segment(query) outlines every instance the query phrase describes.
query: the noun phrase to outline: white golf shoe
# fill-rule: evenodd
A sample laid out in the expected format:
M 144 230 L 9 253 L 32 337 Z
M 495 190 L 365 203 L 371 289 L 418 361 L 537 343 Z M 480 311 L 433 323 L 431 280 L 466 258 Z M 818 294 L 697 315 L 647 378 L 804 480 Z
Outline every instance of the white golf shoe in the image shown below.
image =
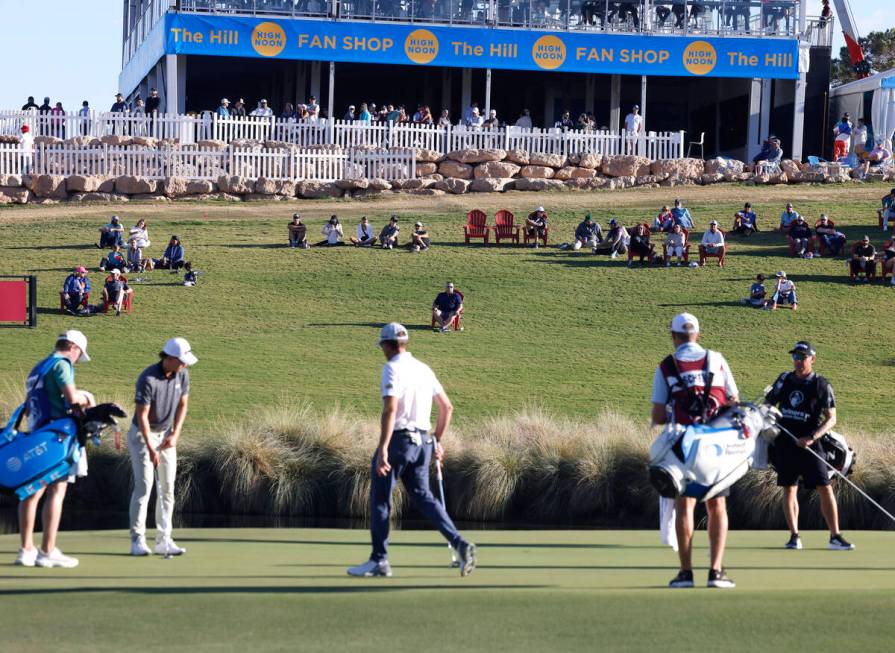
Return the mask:
M 140 535 L 132 538 L 130 553 L 131 556 L 149 556 L 151 553 L 146 541 L 145 536 Z
M 178 546 L 172 538 L 168 537 L 169 538 L 157 538 L 155 544 L 154 550 L 156 555 L 166 555 L 179 556 L 186 553 L 186 548 Z
M 58 548 L 54 548 L 51 552 L 45 553 L 41 550 L 38 551 L 35 563 L 37 567 L 50 568 L 58 567 L 65 568 L 74 568 L 78 566 L 79 562 L 76 558 L 64 555 Z
M 358 566 L 348 568 L 347 572 L 349 576 L 358 577 L 391 577 L 392 573 L 389 562 L 386 560 L 379 561 L 370 560 Z
M 37 560 L 38 550 L 35 546 L 29 549 L 20 549 L 15 560 L 16 565 L 27 567 L 34 567 Z

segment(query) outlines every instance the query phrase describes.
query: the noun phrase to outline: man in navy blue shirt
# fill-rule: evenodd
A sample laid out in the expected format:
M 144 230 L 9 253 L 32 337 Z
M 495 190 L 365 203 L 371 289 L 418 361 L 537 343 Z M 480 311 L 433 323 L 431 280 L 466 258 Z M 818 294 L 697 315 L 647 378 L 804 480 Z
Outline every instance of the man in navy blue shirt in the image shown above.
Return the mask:
M 432 306 L 433 317 L 440 326 L 441 332 L 446 332 L 450 330 L 452 322 L 457 314 L 462 310 L 462 296 L 456 291 L 453 282 L 447 282 L 445 291 L 438 294 L 435 299 Z

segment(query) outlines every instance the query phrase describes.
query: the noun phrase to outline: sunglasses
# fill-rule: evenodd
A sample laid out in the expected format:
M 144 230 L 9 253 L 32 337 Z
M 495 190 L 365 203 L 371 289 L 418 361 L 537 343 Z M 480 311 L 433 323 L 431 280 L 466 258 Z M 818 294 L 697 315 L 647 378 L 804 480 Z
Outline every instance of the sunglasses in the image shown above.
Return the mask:
M 805 353 L 793 353 L 792 357 L 794 361 L 798 361 L 805 360 L 810 357 L 810 355 Z

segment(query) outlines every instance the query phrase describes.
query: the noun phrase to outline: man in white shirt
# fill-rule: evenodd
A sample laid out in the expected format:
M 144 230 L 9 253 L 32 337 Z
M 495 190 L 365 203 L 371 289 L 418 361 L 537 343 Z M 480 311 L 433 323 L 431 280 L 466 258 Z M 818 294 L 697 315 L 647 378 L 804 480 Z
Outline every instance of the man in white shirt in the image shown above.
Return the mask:
M 515 123 L 515 126 L 520 128 L 531 129 L 533 125 L 530 115 L 530 111 L 528 109 L 524 109 L 522 113 Z
M 356 228 L 356 236 L 350 239 L 355 246 L 362 247 L 371 247 L 376 241 L 376 239 L 373 225 L 369 223 L 367 217 L 363 216 Z
M 709 224 L 709 230 L 704 233 L 699 249 L 700 251 L 700 265 L 704 265 L 706 256 L 715 256 L 723 252 L 725 245 L 724 234 L 719 230 L 717 220 L 712 220 Z
M 453 405 L 431 369 L 407 352 L 408 332 L 400 323 L 389 323 L 380 331 L 379 344 L 387 361 L 381 374 L 381 393 L 383 400 L 379 443 L 372 461 L 371 506 L 372 554 L 367 562 L 347 570 L 349 575 L 357 577 L 392 576 L 387 553 L 392 490 L 400 478 L 416 508 L 434 524 L 454 549 L 460 564 L 461 577 L 470 574 L 476 565 L 476 546 L 461 537 L 442 504 L 430 493 L 429 468 L 433 454 L 440 464 L 444 457 L 441 441 L 451 421 Z M 433 400 L 438 406 L 438 416 L 433 439 L 430 420 Z
M 259 101 L 259 102 L 255 110 L 250 113 L 250 116 L 255 117 L 270 117 L 274 114 L 268 105 L 267 99 L 263 99 Z
M 627 114 L 625 118 L 625 130 L 639 135 L 643 130 L 643 118 L 639 113 L 640 109 L 639 105 L 633 105 L 631 113 Z
M 308 119 L 315 120 L 319 118 L 320 107 L 315 96 L 310 96 L 309 100 L 305 107 L 308 113 Z

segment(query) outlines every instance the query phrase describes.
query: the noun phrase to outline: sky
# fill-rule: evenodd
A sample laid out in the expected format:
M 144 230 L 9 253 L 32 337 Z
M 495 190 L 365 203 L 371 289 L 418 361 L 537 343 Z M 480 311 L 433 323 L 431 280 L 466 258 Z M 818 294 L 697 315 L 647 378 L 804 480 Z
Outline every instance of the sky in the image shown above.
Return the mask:
M 0 0 L 0 55 L 0 61 L 4 62 L 0 85 L 0 109 L 18 109 L 25 103 L 28 95 L 34 95 L 39 105 L 45 95 L 50 95 L 52 102 L 61 101 L 67 110 L 78 109 L 83 100 L 88 100 L 93 107 L 107 110 L 114 101 L 121 64 L 122 0 Z M 893 0 L 851 0 L 852 9 L 860 34 L 895 26 L 895 13 L 892 9 Z M 820 15 L 821 0 L 809 0 L 809 15 Z M 840 34 L 834 44 L 834 56 L 844 43 Z

